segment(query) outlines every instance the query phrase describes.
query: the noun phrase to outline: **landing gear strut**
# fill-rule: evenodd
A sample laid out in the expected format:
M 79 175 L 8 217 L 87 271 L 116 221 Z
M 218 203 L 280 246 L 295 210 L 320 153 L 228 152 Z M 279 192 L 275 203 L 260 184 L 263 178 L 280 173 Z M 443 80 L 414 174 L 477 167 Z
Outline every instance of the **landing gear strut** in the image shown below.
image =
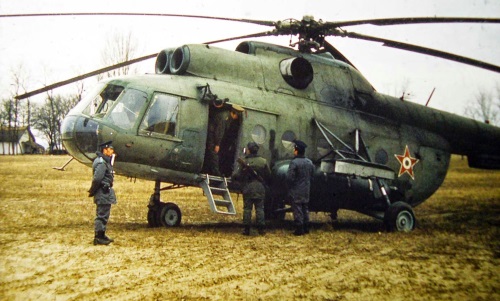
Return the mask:
M 164 203 L 160 201 L 161 182 L 157 180 L 155 183 L 155 187 L 154 192 L 151 196 L 149 201 L 148 208 L 147 220 L 150 227 L 161 227 L 159 226 L 172 227 L 179 226 L 181 222 L 181 212 L 179 208 L 176 204 L 172 203 Z

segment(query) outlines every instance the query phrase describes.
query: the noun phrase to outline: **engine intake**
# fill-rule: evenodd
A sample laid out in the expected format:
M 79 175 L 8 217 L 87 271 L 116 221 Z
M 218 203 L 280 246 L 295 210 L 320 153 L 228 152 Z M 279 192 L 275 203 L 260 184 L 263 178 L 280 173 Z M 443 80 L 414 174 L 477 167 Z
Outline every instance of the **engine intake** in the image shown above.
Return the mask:
M 172 74 L 176 74 L 180 75 L 185 73 L 189 66 L 191 58 L 189 46 L 185 45 L 184 46 L 178 47 L 172 54 L 170 62 L 170 71 Z
M 191 59 L 190 51 L 189 46 L 185 45 L 175 49 L 171 48 L 165 49 L 160 52 L 157 56 L 155 67 L 155 72 L 158 74 L 172 74 L 181 75 L 185 73 L 189 66 Z
M 170 72 L 170 63 L 172 54 L 174 51 L 174 49 L 170 48 L 160 51 L 160 52 L 157 56 L 155 66 L 155 73 L 158 74 L 169 74 Z

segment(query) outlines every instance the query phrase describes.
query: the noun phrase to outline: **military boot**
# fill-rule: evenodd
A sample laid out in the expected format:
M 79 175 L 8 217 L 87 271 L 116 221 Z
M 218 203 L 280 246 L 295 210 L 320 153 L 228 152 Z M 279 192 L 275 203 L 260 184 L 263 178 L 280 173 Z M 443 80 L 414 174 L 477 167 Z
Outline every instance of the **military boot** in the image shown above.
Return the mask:
M 250 234 L 250 226 L 245 226 L 243 231 L 242 234 L 246 236 L 249 236 Z
M 114 239 L 111 238 L 106 235 L 104 231 L 104 238 L 110 241 L 110 242 L 114 242 Z
M 258 228 L 258 232 L 260 235 L 264 235 L 266 234 L 264 228 L 264 226 L 263 225 L 259 225 Z
M 93 243 L 95 245 L 107 245 L 111 243 L 111 241 L 105 237 L 104 232 L 105 231 L 96 231 Z
M 304 235 L 304 230 L 302 225 L 297 225 L 295 230 L 293 234 L 296 236 L 299 236 Z
M 303 227 L 304 233 L 305 234 L 309 234 L 310 230 L 309 232 L 309 223 L 304 223 Z

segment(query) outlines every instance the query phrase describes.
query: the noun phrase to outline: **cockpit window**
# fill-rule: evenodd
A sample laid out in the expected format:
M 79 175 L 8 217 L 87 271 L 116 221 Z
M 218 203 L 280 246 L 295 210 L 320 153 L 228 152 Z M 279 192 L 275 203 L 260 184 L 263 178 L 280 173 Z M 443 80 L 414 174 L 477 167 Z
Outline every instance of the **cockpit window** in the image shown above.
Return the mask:
M 93 109 L 95 110 L 95 114 L 100 114 L 98 115 L 104 116 L 112 106 L 114 101 L 118 98 L 124 89 L 124 87 L 110 84 L 98 95 L 94 99 L 92 105 Z
M 111 106 L 112 108 L 113 103 L 119 96 L 124 89 L 124 87 L 110 84 L 106 86 L 104 83 L 100 83 L 93 88 L 75 107 L 70 113 L 81 113 L 90 116 L 96 115 L 101 117 L 105 115 Z
M 147 94 L 141 91 L 136 90 L 132 89 L 126 89 L 116 101 L 117 102 L 106 117 L 110 121 L 117 126 L 124 129 L 129 129 L 133 127 L 138 117 L 142 107 L 146 101 L 147 97 Z M 113 93 L 121 94 L 116 91 L 110 91 L 109 90 L 110 94 L 103 94 L 109 101 L 103 102 L 99 109 L 103 112 L 108 110 L 109 103 L 116 94 Z
M 88 93 L 84 95 L 83 99 L 69 112 L 69 116 L 73 113 L 81 113 L 89 116 L 94 114 L 95 112 L 94 104 L 94 100 L 100 93 L 103 89 L 104 89 L 105 85 L 104 83 L 100 83 L 96 85 L 88 92 Z
M 175 136 L 176 130 L 177 117 L 179 108 L 179 98 L 174 96 L 160 93 L 155 93 L 149 109 L 145 117 L 140 129 L 149 132 L 166 135 Z

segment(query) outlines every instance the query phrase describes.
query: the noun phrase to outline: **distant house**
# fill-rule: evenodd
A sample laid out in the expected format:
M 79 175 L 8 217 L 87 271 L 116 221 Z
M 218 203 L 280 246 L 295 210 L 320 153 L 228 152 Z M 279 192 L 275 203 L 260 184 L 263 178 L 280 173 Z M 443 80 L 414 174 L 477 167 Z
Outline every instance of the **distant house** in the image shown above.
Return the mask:
M 43 153 L 45 149 L 41 145 L 36 143 L 34 135 L 30 131 L 29 127 L 19 127 L 15 128 L 2 125 L 0 128 L 0 154 L 5 155 L 32 154 L 36 154 Z

